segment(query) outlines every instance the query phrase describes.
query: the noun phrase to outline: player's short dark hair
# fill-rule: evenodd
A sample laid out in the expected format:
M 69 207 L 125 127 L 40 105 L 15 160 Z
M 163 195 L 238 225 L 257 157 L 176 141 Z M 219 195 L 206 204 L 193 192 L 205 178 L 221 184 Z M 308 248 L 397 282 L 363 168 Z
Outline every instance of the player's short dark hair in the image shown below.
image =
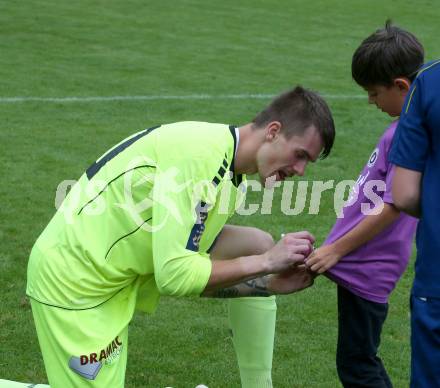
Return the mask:
M 391 86 L 395 78 L 405 77 L 413 81 L 424 61 L 424 48 L 415 35 L 403 29 L 393 25 L 391 20 L 387 20 L 384 28 L 379 29 L 374 33 L 365 39 L 356 50 L 352 58 L 352 77 L 360 86 L 365 87 L 376 85 Z
M 281 132 L 288 138 L 294 135 L 302 135 L 310 126 L 314 125 L 320 135 L 324 145 L 321 155 L 322 159 L 328 156 L 334 143 L 335 133 L 335 128 L 333 118 L 330 110 L 324 99 L 316 93 L 300 86 L 298 86 L 275 98 L 271 103 L 252 120 L 255 127 L 260 128 L 265 126 L 272 121 L 279 121 L 281 124 Z

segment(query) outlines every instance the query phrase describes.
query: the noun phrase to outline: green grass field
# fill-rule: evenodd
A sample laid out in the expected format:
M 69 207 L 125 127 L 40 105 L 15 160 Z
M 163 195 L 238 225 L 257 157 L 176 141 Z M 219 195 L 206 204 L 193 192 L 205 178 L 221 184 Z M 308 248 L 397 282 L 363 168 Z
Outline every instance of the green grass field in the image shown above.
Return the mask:
M 47 381 L 39 349 L 29 304 L 25 297 L 27 258 L 33 243 L 54 213 L 55 190 L 62 180 L 77 178 L 105 150 L 131 133 L 158 123 L 192 120 L 245 124 L 268 102 L 270 98 L 250 96 L 256 94 L 273 95 L 298 83 L 327 95 L 337 126 L 337 138 L 330 158 L 307 168 L 305 180 L 355 179 L 390 119 L 367 102 L 362 92 L 351 79 L 350 66 L 352 53 L 363 38 L 383 25 L 387 17 L 416 34 L 425 46 L 427 59 L 439 58 L 438 25 L 440 9 L 434 0 L 369 1 L 325 0 L 264 1 L 260 0 L 209 2 L 197 0 L 164 1 L 23 1 L 5 0 L 0 3 L 0 159 L 2 174 L 0 189 L 0 345 L 0 378 L 37 383 Z M 131 325 L 126 387 L 192 388 L 201 383 L 214 387 L 239 387 L 239 376 L 228 328 L 225 300 L 163 298 L 155 316 L 137 315 Z M 278 318 L 273 373 L 275 387 L 340 387 L 335 370 L 336 326 L 336 296 L 334 284 L 323 278 L 317 280 L 314 287 L 298 294 L 278 298 Z M 392 295 L 389 315 L 383 334 L 381 353 L 396 388 L 408 386 L 409 371 L 409 327 L 408 298 L 412 277 L 412 265 Z M 319 215 L 284 216 L 276 205 L 272 214 L 233 218 L 232 223 L 252 225 L 268 230 L 277 239 L 282 231 L 309 230 L 322 242 L 334 221 L 331 193 L 325 193 Z M 149 99 L 95 99 L 61 100 L 66 97 L 109 97 L 114 96 L 153 96 Z M 30 100 L 11 98 L 36 97 Z

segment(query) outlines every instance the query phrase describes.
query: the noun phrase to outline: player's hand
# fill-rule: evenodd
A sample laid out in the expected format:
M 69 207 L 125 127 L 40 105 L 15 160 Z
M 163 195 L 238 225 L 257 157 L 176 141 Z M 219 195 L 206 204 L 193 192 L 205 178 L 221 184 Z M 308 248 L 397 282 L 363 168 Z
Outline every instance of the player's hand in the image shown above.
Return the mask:
M 321 274 L 333 267 L 341 259 L 341 255 L 337 253 L 331 244 L 319 248 L 314 250 L 312 253 L 305 261 L 306 266 L 312 271 L 318 274 Z
M 313 285 L 314 279 L 316 275 L 303 265 L 299 265 L 301 266 L 296 266 L 278 274 L 271 275 L 270 279 L 268 283 L 267 288 L 274 294 L 288 294 L 302 290 Z
M 269 274 L 272 273 L 279 273 L 284 271 L 299 263 L 303 263 L 305 259 L 313 250 L 313 244 L 315 239 L 307 230 L 302 232 L 290 233 L 285 235 L 276 245 L 264 254 L 265 272 Z

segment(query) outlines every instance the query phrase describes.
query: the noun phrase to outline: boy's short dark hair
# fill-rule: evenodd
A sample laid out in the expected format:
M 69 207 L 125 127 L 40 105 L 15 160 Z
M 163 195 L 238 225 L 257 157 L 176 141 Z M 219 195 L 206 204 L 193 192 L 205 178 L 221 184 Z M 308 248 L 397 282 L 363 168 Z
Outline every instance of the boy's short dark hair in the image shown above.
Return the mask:
M 390 86 L 393 84 L 393 80 L 399 77 L 405 77 L 413 81 L 424 61 L 424 48 L 417 38 L 411 33 L 396 26 L 392 25 L 391 21 L 387 20 L 384 28 L 378 30 L 364 40 L 354 53 L 352 60 L 352 77 L 361 87 L 367 87 L 375 85 Z
M 307 128 L 314 125 L 319 133 L 324 145 L 321 155 L 322 159 L 328 156 L 332 148 L 335 136 L 335 128 L 333 118 L 330 110 L 324 99 L 316 93 L 300 86 L 297 87 L 282 94 L 277 97 L 262 111 L 252 120 L 254 127 L 259 128 L 263 127 L 273 121 L 279 121 L 281 124 L 281 132 L 288 138 L 295 134 L 300 135 L 304 133 Z

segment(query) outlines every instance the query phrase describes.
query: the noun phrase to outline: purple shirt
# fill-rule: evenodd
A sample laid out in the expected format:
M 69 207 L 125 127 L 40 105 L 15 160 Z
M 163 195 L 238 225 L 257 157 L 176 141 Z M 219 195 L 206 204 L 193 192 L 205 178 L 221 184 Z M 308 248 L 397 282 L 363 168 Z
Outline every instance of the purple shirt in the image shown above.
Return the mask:
M 406 268 L 411 253 L 412 243 L 416 228 L 417 220 L 401 212 L 398 219 L 384 230 L 362 246 L 346 255 L 333 267 L 325 274 L 331 279 L 354 294 L 371 301 L 378 303 L 386 303 L 391 292 Z M 391 193 L 394 168 L 388 161 L 388 154 L 397 124 L 397 120 L 387 128 L 362 171 L 352 192 L 352 199 L 343 209 L 343 216 L 337 220 L 323 245 L 335 242 L 351 230 L 366 217 L 364 208 L 371 209 L 375 208 L 378 202 L 393 203 Z M 380 181 L 378 186 L 374 185 L 373 180 Z

